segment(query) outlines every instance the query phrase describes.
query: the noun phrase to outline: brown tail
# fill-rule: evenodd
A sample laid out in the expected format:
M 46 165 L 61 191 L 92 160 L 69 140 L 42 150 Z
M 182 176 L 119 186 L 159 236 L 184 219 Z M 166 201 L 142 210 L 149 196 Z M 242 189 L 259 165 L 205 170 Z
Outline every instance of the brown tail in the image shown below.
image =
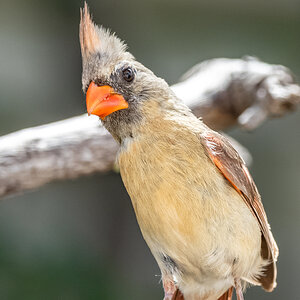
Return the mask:
M 233 287 L 232 287 L 226 291 L 218 300 L 232 300 L 233 291 Z M 181 290 L 177 289 L 172 298 L 172 300 L 184 300 L 184 296 L 183 295 L 180 291 Z
M 232 300 L 233 291 L 233 287 L 232 287 L 226 291 L 218 300 Z
M 184 300 L 184 296 L 183 295 L 180 291 L 181 290 L 177 289 L 172 298 L 172 300 Z

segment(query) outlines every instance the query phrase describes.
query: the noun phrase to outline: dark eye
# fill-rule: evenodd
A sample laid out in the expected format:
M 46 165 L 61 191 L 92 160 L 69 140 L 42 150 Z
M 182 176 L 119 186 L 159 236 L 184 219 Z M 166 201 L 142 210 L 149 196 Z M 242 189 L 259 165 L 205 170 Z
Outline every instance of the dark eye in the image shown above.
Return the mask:
M 122 76 L 125 81 L 130 82 L 134 79 L 135 75 L 133 70 L 131 69 L 133 68 L 127 67 L 123 69 L 122 72 Z

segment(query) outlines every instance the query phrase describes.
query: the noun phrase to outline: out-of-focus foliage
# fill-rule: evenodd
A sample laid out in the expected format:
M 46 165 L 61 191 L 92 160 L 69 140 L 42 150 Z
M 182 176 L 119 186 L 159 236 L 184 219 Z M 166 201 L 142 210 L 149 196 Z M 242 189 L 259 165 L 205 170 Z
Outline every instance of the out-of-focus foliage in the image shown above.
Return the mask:
M 129 199 L 118 174 L 111 173 L 101 176 L 97 175 L 68 182 L 51 184 L 37 191 L 3 200 L 0 205 L 0 299 L 159 299 L 163 294 L 158 279 L 159 271 L 139 232 Z M 137 58 L 170 83 L 174 83 L 184 71 L 199 61 L 215 57 L 240 57 L 247 54 L 257 56 L 268 62 L 286 65 L 299 75 L 300 71 L 299 51 L 300 47 L 300 4 L 298 0 L 248 1 L 229 0 L 203 1 L 189 0 L 143 1 L 133 0 L 129 1 L 95 0 L 89 2 L 96 22 L 110 28 L 128 43 L 130 50 Z M 79 8 L 82 1 L 70 1 L 47 0 L 42 1 L 0 0 L 0 135 L 19 129 L 69 117 L 84 112 L 85 105 L 80 82 L 81 64 L 78 37 Z M 299 253 L 300 249 L 299 228 L 300 224 L 299 151 L 299 130 L 300 116 L 299 112 L 282 119 L 270 121 L 258 130 L 251 134 L 234 130 L 230 133 L 250 149 L 253 155 L 254 161 L 252 172 L 261 193 L 272 228 L 280 249 L 278 287 L 273 294 L 264 293 L 260 288 L 250 288 L 246 295 L 247 299 L 297 299 L 298 293 Z

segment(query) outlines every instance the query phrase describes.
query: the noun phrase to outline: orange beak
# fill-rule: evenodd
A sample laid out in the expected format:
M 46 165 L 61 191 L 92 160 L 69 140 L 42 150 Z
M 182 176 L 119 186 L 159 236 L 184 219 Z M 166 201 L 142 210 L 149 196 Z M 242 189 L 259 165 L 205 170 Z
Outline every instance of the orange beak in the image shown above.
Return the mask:
M 103 120 L 105 117 L 118 110 L 124 109 L 128 108 L 128 103 L 123 97 L 123 96 L 115 92 L 113 88 L 107 85 L 103 86 L 99 86 L 92 82 L 91 82 L 87 91 L 86 98 L 86 102 L 88 115 L 93 114 L 99 116 Z

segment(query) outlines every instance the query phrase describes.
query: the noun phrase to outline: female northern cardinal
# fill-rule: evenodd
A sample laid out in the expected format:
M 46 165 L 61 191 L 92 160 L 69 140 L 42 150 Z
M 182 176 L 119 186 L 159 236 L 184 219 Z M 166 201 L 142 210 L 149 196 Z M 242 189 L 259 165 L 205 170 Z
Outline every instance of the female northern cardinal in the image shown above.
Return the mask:
M 245 282 L 260 285 L 267 291 L 272 291 L 276 284 L 276 261 L 278 254 L 277 246 L 270 229 L 258 191 L 244 163 L 230 143 L 222 136 L 210 129 L 192 114 L 190 110 L 177 98 L 163 79 L 157 77 L 133 57 L 126 49 L 126 45 L 107 30 L 96 26 L 92 21 L 86 4 L 81 12 L 80 37 L 83 65 L 82 84 L 86 95 L 87 113 L 100 116 L 103 124 L 120 144 L 118 159 L 122 178 L 131 199 L 141 231 L 161 270 L 165 299 L 231 299 L 233 287 L 235 287 L 238 299 L 243 299 L 242 288 Z

